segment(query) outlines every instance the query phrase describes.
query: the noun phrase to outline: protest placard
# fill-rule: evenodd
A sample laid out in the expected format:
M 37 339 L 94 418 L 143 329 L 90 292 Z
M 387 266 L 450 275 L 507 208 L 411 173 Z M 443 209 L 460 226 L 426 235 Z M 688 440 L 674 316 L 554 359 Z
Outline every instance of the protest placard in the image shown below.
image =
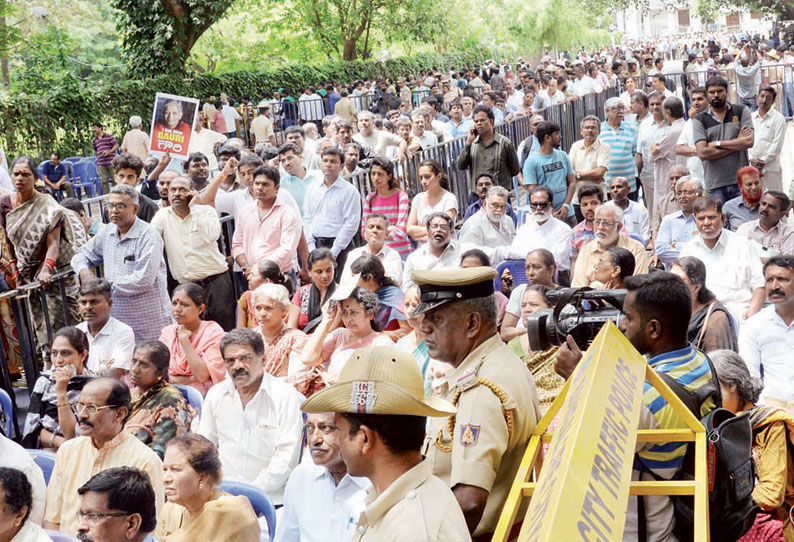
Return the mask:
M 198 100 L 191 98 L 162 93 L 157 93 L 153 110 L 150 138 L 150 151 L 152 155 L 159 156 L 169 151 L 172 157 L 184 160 L 188 157 L 193 128 L 198 110 Z

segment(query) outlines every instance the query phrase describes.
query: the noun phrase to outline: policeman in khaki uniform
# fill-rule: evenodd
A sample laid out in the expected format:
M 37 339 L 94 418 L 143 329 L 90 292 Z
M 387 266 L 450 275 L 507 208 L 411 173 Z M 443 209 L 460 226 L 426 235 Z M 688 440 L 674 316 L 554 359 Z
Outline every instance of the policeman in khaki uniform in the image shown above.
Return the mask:
M 391 542 L 471 542 L 465 519 L 456 499 L 446 483 L 432 474 L 432 465 L 420 452 L 425 435 L 426 417 L 454 415 L 456 409 L 448 402 L 437 397 L 425 397 L 423 378 L 416 360 L 409 354 L 394 347 L 364 347 L 353 352 L 340 373 L 337 383 L 315 394 L 304 402 L 302 410 L 308 413 L 335 412 L 335 430 L 340 431 L 340 453 L 350 475 L 367 477 L 374 485 L 365 498 L 365 508 L 358 521 L 353 541 Z
M 414 271 L 411 278 L 420 288 L 420 303 L 412 314 L 423 315 L 419 328 L 424 335 L 430 357 L 453 365 L 441 389 L 442 396 L 456 406 L 457 414 L 444 419 L 435 418 L 429 424 L 423 452 L 433 465 L 433 472 L 449 484 L 459 503 L 475 540 L 490 540 L 532 432 L 541 416 L 534 380 L 524 363 L 502 342 L 497 332 L 497 316 L 494 289 L 495 269 L 488 267 Z M 523 519 L 524 511 L 518 511 L 517 522 Z M 519 524 L 513 530 L 517 536 Z

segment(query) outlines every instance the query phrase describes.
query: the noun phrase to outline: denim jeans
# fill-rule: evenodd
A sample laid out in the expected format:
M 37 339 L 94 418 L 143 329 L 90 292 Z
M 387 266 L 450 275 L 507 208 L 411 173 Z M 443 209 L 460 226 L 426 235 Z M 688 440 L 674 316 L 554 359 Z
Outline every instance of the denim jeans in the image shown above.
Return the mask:
M 757 110 L 757 96 L 753 96 L 751 97 L 741 98 L 740 101 L 741 104 L 747 106 L 753 112 Z
M 782 104 L 783 114 L 785 117 L 789 117 L 794 116 L 794 83 L 783 83 L 783 91 Z
M 708 195 L 716 197 L 722 200 L 723 204 L 728 201 L 741 195 L 741 192 L 737 184 L 732 185 L 724 186 L 708 190 Z

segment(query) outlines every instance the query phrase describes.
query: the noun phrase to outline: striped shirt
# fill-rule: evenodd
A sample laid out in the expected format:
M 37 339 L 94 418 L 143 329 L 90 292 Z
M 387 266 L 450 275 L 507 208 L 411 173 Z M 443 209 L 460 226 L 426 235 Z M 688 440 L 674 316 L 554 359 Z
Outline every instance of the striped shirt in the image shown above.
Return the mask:
M 362 232 L 364 232 L 367 215 L 378 213 L 386 215 L 389 220 L 389 225 L 394 227 L 385 244 L 395 250 L 404 258 L 412 251 L 411 243 L 408 238 L 406 229 L 411 207 L 411 200 L 405 191 L 399 190 L 390 196 L 385 198 L 373 192 L 364 199 L 362 209 Z
M 707 359 L 702 352 L 690 346 L 682 349 L 662 354 L 650 359 L 649 364 L 658 373 L 667 374 L 692 392 L 711 382 L 712 376 Z M 643 392 L 643 402 L 644 406 L 640 419 L 640 429 L 681 429 L 687 427 L 667 402 L 651 384 L 645 382 Z M 646 467 L 652 469 L 662 476 L 669 478 L 677 471 L 682 464 L 686 450 L 686 443 L 681 442 L 658 444 L 646 443 L 638 454 Z M 711 400 L 707 400 L 700 415 L 703 416 L 715 406 Z
M 97 159 L 97 166 L 105 166 L 110 165 L 115 155 L 110 153 L 107 157 L 102 155 L 105 151 L 110 151 L 113 147 L 117 145 L 117 141 L 113 135 L 106 133 L 100 138 L 95 137 L 93 140 L 93 145 Z
M 606 121 L 602 121 L 601 132 L 598 139 L 609 145 L 611 151 L 609 167 L 605 177 L 607 188 L 609 187 L 612 179 L 616 177 L 624 177 L 628 179 L 630 186 L 630 192 L 637 191 L 636 180 L 636 172 L 635 155 L 637 151 L 636 143 L 637 139 L 635 128 L 628 122 L 622 121 L 617 132 Z
M 690 390 L 696 390 L 709 383 L 712 377 L 707 359 L 702 352 L 692 347 L 664 353 L 651 359 L 647 362 L 657 373 L 666 374 Z M 644 467 L 641 479 L 645 481 L 654 480 L 648 470 L 665 479 L 671 479 L 681 467 L 686 451 L 686 443 L 679 442 L 657 444 L 647 443 L 638 444 L 637 451 Z M 686 425 L 667 402 L 649 383 L 645 381 L 638 429 L 684 429 Z M 673 503 L 668 496 L 645 496 L 644 501 L 647 540 L 651 542 L 674 541 L 673 530 L 675 526 Z M 638 528 L 637 497 L 629 497 L 623 536 L 623 542 L 638 540 Z M 702 406 L 701 416 L 715 407 L 713 400 L 709 399 Z M 640 480 L 640 467 L 635 457 L 635 462 L 632 474 L 632 480 Z

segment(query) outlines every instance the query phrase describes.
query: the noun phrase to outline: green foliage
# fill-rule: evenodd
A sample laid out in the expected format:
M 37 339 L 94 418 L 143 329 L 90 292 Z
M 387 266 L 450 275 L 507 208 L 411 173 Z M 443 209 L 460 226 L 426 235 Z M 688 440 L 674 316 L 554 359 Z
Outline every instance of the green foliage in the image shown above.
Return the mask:
M 144 120 L 144 129 L 148 130 L 155 93 L 164 92 L 204 99 L 222 92 L 238 97 L 249 93 L 253 98 L 261 92 L 273 92 L 282 86 L 295 92 L 307 85 L 325 81 L 350 81 L 381 76 L 394 78 L 432 67 L 446 69 L 479 64 L 485 60 L 487 53 L 476 48 L 465 52 L 441 54 L 425 54 L 388 60 L 384 62 L 358 60 L 350 62 L 336 61 L 315 65 L 290 65 L 275 69 L 256 71 L 240 71 L 221 74 L 203 74 L 188 78 L 172 75 L 164 75 L 150 79 L 112 81 L 100 86 L 85 84 L 72 74 L 62 77 L 60 84 L 38 95 L 13 95 L 0 102 L 0 131 L 4 138 L 4 147 L 9 156 L 25 153 L 44 158 L 53 150 L 59 150 L 63 156 L 90 153 L 90 123 L 97 121 L 103 122 L 111 133 L 120 138 L 128 127 L 127 121 L 131 115 L 140 115 Z
M 164 1 L 112 0 L 113 7 L 118 10 L 118 30 L 122 36 L 124 56 L 132 73 L 144 77 L 160 73 L 175 74 L 183 74 L 187 71 L 190 52 L 198 39 L 209 27 L 222 17 L 231 4 L 228 0 L 170 0 Z

